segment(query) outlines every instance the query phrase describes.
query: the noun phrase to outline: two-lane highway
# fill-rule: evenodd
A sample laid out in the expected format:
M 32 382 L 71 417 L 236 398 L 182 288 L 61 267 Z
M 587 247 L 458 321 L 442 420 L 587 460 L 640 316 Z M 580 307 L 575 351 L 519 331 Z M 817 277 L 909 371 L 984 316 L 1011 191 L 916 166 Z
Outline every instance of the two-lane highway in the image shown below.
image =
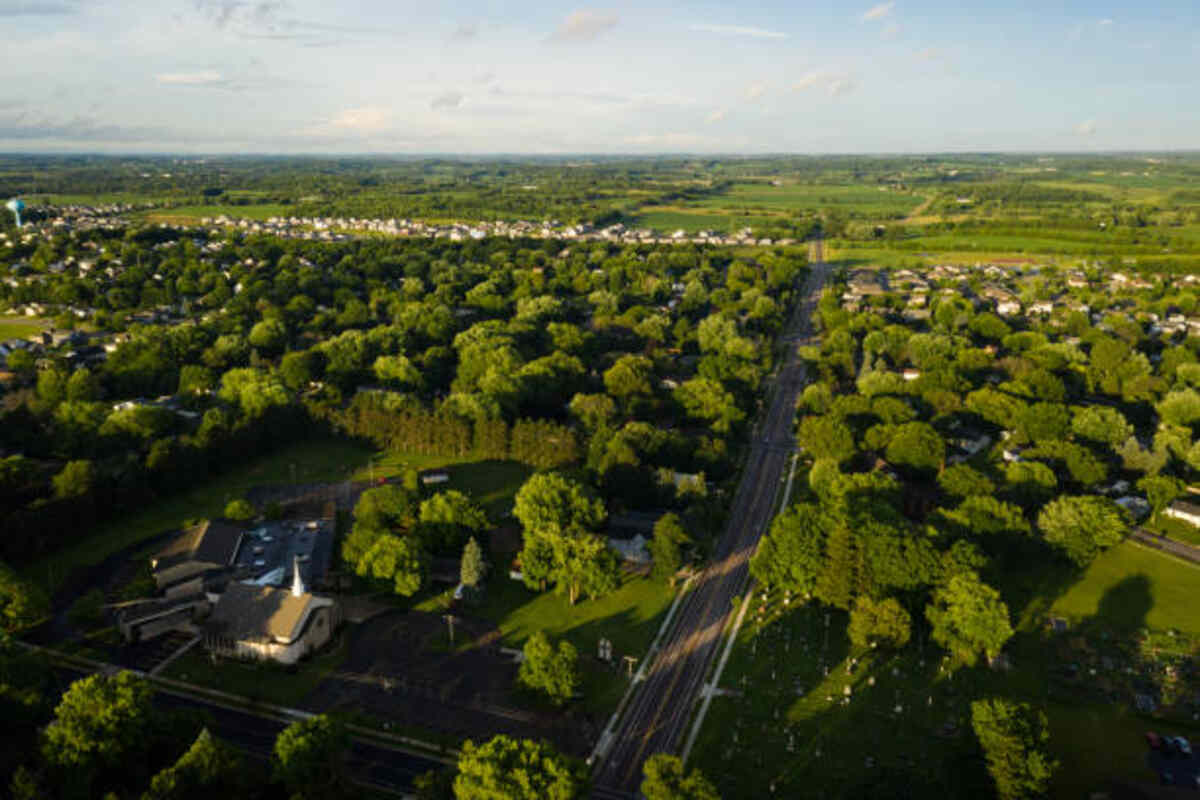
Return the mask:
M 732 599 L 747 590 L 749 582 L 748 561 L 774 513 L 776 494 L 794 447 L 792 424 L 797 400 L 805 382 L 804 366 L 796 354 L 796 339 L 810 332 L 810 320 L 827 272 L 818 242 L 813 267 L 807 279 L 789 333 L 784 338 L 790 349 L 775 382 L 771 403 L 756 435 L 732 506 L 728 526 L 716 549 L 712 563 L 695 579 L 693 590 L 683 598 L 675 622 L 640 688 L 636 690 L 615 731 L 613 744 L 597 763 L 595 778 L 597 798 L 633 797 L 641 783 L 643 762 L 654 753 L 677 751 L 732 610 Z

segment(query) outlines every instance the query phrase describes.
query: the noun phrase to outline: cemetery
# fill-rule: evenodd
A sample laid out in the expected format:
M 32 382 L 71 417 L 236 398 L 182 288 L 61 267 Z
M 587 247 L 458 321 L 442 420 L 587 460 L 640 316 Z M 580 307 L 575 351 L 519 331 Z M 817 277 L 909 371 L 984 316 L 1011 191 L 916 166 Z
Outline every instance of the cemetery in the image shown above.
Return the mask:
M 1159 609 L 1174 599 L 1174 583 L 1191 580 L 1190 566 L 1127 543 L 1088 570 L 1056 602 L 1030 603 L 1031 612 L 994 665 L 952 669 L 941 648 L 928 640 L 927 625 L 914 624 L 912 643 L 897 654 L 879 649 L 855 652 L 846 634 L 848 614 L 758 590 L 689 763 L 710 765 L 709 773 L 723 791 L 734 787 L 764 797 L 791 797 L 816 785 L 870 788 L 897 776 L 921 791 L 985 795 L 991 788 L 971 725 L 971 700 L 996 695 L 1027 701 L 1047 709 L 1053 755 L 1062 762 L 1051 787 L 1063 796 L 1085 796 L 1103 781 L 1146 784 L 1159 782 L 1161 754 L 1146 755 L 1145 730 L 1200 739 L 1200 633 L 1186 608 Z M 1177 760 L 1172 766 L 1174 785 L 1186 785 L 1184 768 Z M 1154 628 L 1146 621 L 1175 623 L 1181 627 Z M 1120 577 L 1117 562 L 1121 556 L 1129 572 Z

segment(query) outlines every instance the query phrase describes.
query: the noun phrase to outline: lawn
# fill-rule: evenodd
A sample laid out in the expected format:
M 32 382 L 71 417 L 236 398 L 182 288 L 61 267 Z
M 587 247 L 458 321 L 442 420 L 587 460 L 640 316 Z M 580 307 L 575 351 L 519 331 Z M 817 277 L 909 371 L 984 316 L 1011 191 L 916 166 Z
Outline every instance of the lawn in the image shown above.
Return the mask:
M 32 317 L 0 316 L 0 341 L 5 341 L 16 338 L 28 338 L 44 330 L 49 326 L 48 322 Z
M 27 565 L 22 571 L 26 576 L 41 583 L 52 593 L 75 568 L 99 563 L 111 554 L 168 530 L 179 528 L 187 521 L 219 516 L 229 501 L 242 496 L 252 487 L 272 484 L 329 482 L 346 479 L 353 471 L 368 463 L 371 450 L 349 441 L 324 439 L 298 443 L 243 465 L 236 466 L 227 473 L 185 491 L 170 495 L 155 503 L 127 516 L 98 526 L 86 538 L 45 558 Z
M 1200 583 L 1200 567 L 1132 542 L 1126 542 L 1099 556 L 1074 585 L 1053 604 L 1051 613 L 1073 620 L 1099 616 L 1115 628 L 1129 630 L 1145 627 L 1158 630 L 1174 629 L 1185 633 L 1200 634 L 1200 608 L 1196 603 L 1196 590 Z M 1144 585 L 1148 593 L 1129 591 L 1138 584 Z
M 210 655 L 195 647 L 166 668 L 162 677 L 189 682 L 256 701 L 294 708 L 300 706 L 322 680 L 339 667 L 346 657 L 346 632 L 342 632 L 335 644 L 292 668 L 271 662 L 246 662 L 222 658 L 214 663 Z
M 182 527 L 186 521 L 220 516 L 229 501 L 243 496 L 251 487 L 272 485 L 321 483 L 395 476 L 409 466 L 424 470 L 445 467 L 452 479 L 438 488 L 462 490 L 479 502 L 496 522 L 511 511 L 514 495 L 533 469 L 513 462 L 479 461 L 403 456 L 374 452 L 369 448 L 348 440 L 320 439 L 296 444 L 246 464 L 184 492 L 176 493 L 125 517 L 99 526 L 87 537 L 49 557 L 31 563 L 22 570 L 27 577 L 40 582 L 52 593 L 75 568 L 99 563 L 112 554 L 163 532 Z
M 206 217 L 213 218 L 223 215 L 234 219 L 265 220 L 272 217 L 289 215 L 292 211 L 292 207 L 279 204 L 256 204 L 254 205 L 241 205 L 183 206 L 171 208 L 150 210 L 137 213 L 148 221 L 176 224 L 194 224 Z
M 1052 797 L 1069 798 L 1085 798 L 1107 781 L 1149 784 L 1155 780 L 1146 763 L 1146 747 L 1143 734 L 1149 730 L 1169 735 L 1182 735 L 1195 741 L 1198 729 L 1163 723 L 1158 720 L 1147 718 L 1122 706 L 1078 707 L 1052 703 L 1047 710 L 1052 745 L 1060 766 L 1053 783 Z
M 1162 514 L 1156 518 L 1152 517 L 1143 524 L 1147 530 L 1162 534 L 1169 538 L 1195 546 L 1200 547 L 1200 528 L 1183 520 L 1172 518 Z
M 773 599 L 761 621 L 748 616 L 720 686 L 737 695 L 715 698 L 691 759 L 733 796 L 768 796 L 798 796 L 815 784 L 845 790 L 900 773 L 922 790 L 959 798 L 992 794 L 969 722 L 970 701 L 997 695 L 1029 702 L 1048 711 L 1052 754 L 1061 761 L 1050 795 L 1081 799 L 1111 781 L 1152 782 L 1141 734 L 1150 729 L 1195 736 L 1200 726 L 1192 723 L 1196 685 L 1184 666 L 1196 651 L 1200 620 L 1193 598 L 1199 574 L 1194 566 L 1130 542 L 1111 549 L 1075 578 L 1065 567 L 1045 567 L 1011 593 L 1031 600 L 1013 608 L 1014 618 L 1026 621 L 1006 649 L 1014 668 L 1006 672 L 980 667 L 941 672 L 941 652 L 919 625 L 908 648 L 901 653 L 866 652 L 855 661 L 845 634 L 846 614 L 815 607 L 784 609 Z M 1131 710 L 1134 691 L 1157 696 L 1160 708 L 1153 717 Z M 1069 618 L 1070 632 L 1054 635 L 1034 620 L 1045 615 Z M 1168 664 L 1179 671 L 1178 679 L 1164 676 Z
M 478 460 L 471 456 L 457 457 L 424 456 L 418 454 L 378 453 L 365 459 L 366 463 L 354 472 L 353 480 L 359 481 L 400 476 L 410 467 L 419 471 L 442 470 L 448 473 L 450 480 L 436 488 L 462 491 L 484 508 L 493 522 L 500 522 L 510 513 L 516 492 L 534 471 L 532 467 L 512 461 Z
M 619 665 L 625 654 L 643 659 L 673 598 L 673 594 L 666 584 L 645 578 L 626 576 L 617 591 L 598 599 L 582 600 L 570 607 L 565 597 L 552 592 L 534 593 L 506 576 L 498 575 L 489 584 L 486 594 L 474 614 L 494 622 L 500 629 L 506 646 L 520 648 L 532 633 L 542 630 L 554 641 L 563 638 L 570 640 L 579 651 L 583 677 L 583 710 L 604 713 L 613 710 L 628 684 L 625 670 L 606 668 L 593 658 L 602 637 L 613 642 L 614 661 Z

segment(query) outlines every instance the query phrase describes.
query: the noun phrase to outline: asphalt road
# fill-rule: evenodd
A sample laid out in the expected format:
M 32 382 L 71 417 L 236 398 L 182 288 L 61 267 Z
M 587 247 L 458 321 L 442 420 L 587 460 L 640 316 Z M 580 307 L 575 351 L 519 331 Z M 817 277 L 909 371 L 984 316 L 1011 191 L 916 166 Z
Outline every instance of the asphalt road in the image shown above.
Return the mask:
M 829 268 L 818 259 L 804 287 L 804 295 L 786 339 L 791 349 L 776 379 L 770 407 L 756 435 L 730 512 L 730 521 L 709 566 L 695 579 L 695 587 L 681 602 L 677 617 L 661 648 L 615 730 L 613 743 L 594 774 L 596 798 L 635 797 L 642 778 L 642 765 L 652 754 L 679 751 L 694 707 L 733 609 L 732 599 L 746 591 L 749 580 L 748 561 L 774 513 L 774 501 L 794 447 L 792 427 L 796 403 L 806 381 L 804 366 L 797 356 L 795 344 L 803 342 L 810 330 L 810 319 Z

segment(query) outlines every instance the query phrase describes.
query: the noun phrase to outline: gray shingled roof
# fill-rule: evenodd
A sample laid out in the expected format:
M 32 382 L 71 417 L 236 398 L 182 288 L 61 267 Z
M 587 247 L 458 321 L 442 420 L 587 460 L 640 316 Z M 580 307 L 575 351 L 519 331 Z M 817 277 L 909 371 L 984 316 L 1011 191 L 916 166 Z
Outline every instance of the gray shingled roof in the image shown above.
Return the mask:
M 224 566 L 232 564 L 236 556 L 239 543 L 243 535 L 243 527 L 221 520 L 203 522 L 185 531 L 163 550 L 155 556 L 155 569 L 161 571 L 189 561 L 207 563 Z
M 271 640 L 291 642 L 299 638 L 310 607 L 317 598 L 307 593 L 297 597 L 288 590 L 232 582 L 214 606 L 206 627 L 210 633 L 237 640 Z

